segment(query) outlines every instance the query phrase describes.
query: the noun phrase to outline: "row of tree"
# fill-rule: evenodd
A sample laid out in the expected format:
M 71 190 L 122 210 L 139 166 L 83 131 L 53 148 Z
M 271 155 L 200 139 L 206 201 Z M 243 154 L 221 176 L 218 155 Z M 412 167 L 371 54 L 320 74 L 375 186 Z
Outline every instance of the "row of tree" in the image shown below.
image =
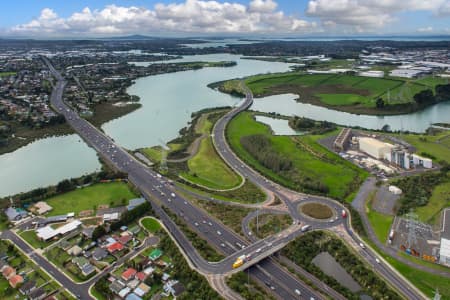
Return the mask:
M 240 141 L 243 147 L 265 167 L 277 173 L 284 171 L 288 171 L 292 169 L 293 165 L 292 161 L 287 158 L 283 157 L 273 149 L 270 139 L 266 136 L 261 134 L 251 135 L 242 137 Z
M 396 181 L 394 185 L 398 186 L 403 192 L 399 202 L 399 206 L 397 211 L 397 215 L 402 215 L 417 207 L 419 207 L 427 205 L 432 194 L 434 188 L 441 183 L 450 181 L 450 177 L 446 168 L 442 168 L 440 172 L 430 173 L 426 173 L 415 176 L 406 177 Z
M 290 118 L 288 123 L 291 128 L 298 131 L 308 131 L 313 134 L 322 134 L 336 129 L 336 125 L 333 123 L 326 121 L 316 121 L 308 118 L 295 116 Z

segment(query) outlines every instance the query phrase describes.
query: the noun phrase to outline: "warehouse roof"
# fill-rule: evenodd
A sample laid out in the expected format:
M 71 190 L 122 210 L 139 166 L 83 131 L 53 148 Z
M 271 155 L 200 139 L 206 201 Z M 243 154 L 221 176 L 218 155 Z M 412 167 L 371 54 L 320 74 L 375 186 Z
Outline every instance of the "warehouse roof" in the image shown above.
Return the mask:
M 363 142 L 377 148 L 383 148 L 385 147 L 394 148 L 395 146 L 391 144 L 383 142 L 379 140 L 373 138 L 367 137 L 360 137 L 358 141 Z

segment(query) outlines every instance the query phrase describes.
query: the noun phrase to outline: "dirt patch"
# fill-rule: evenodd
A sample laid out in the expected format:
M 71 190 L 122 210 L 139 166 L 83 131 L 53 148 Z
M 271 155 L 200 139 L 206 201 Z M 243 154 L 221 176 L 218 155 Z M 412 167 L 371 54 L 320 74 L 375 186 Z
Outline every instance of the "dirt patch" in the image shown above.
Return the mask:
M 317 203 L 307 203 L 305 204 L 300 206 L 300 212 L 310 217 L 317 219 L 328 219 L 332 217 L 333 215 L 332 209 L 328 206 L 323 204 Z

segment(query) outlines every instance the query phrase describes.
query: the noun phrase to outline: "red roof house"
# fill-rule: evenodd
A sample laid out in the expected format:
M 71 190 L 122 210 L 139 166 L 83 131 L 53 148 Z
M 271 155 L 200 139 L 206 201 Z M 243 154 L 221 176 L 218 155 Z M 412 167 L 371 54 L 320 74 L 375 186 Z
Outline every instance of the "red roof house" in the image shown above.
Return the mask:
M 144 281 L 147 276 L 146 274 L 142 272 L 138 272 L 135 276 L 137 276 L 135 277 L 141 281 Z
M 118 240 L 122 245 L 126 245 L 132 238 L 132 236 L 130 235 L 122 235 L 124 236 L 120 236 L 118 239 Z
M 2 273 L 5 278 L 8 279 L 16 274 L 16 273 L 15 269 L 9 266 L 8 266 L 6 267 L 5 267 Z
M 22 276 L 18 275 L 13 275 L 9 280 L 9 284 L 14 288 L 16 288 L 17 285 L 24 282 L 24 280 Z
M 137 272 L 136 270 L 132 268 L 128 268 L 127 270 L 122 273 L 121 278 L 125 280 L 126 281 L 130 280 L 135 276 Z
M 117 242 L 114 243 L 107 247 L 107 249 L 109 253 L 113 253 L 117 251 L 121 251 L 123 249 L 123 245 L 121 243 Z

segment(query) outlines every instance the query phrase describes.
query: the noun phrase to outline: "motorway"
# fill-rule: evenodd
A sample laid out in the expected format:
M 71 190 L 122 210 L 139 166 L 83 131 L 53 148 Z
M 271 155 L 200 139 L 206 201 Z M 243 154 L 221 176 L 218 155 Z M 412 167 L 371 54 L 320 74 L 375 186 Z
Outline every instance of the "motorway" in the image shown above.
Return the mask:
M 87 121 L 79 117 L 76 112 L 63 102 L 62 97 L 66 81 L 46 57 L 44 60 L 57 81 L 50 99 L 53 108 L 59 113 L 65 116 L 66 120 L 79 135 L 84 139 L 86 143 L 97 151 L 101 157 L 120 171 L 128 173 L 129 179 L 141 192 L 144 197 L 149 200 L 156 213 L 194 265 L 205 274 L 212 273 L 226 274 L 230 269 L 233 261 L 239 256 L 262 247 L 262 245 L 249 246 L 248 251 L 242 248 L 249 245 L 243 238 L 239 236 L 179 195 L 164 177 L 143 165 L 106 135 Z M 323 299 L 323 297 L 270 259 L 264 259 L 255 267 L 250 267 L 250 274 L 254 279 L 267 285 L 279 299 L 294 299 L 299 298 L 294 290 L 300 290 L 303 297 L 318 299 Z M 163 209 L 161 205 L 167 207 L 174 213 L 181 217 L 209 242 L 226 255 L 233 255 L 220 263 L 209 263 L 202 258 L 180 230 Z M 276 247 L 278 243 L 287 243 L 287 238 L 294 238 L 292 233 L 286 237 L 281 237 L 265 248 L 270 251 L 269 247 Z M 202 229 L 194 224 L 202 224 Z M 263 251 L 258 255 L 264 255 Z
M 66 82 L 62 76 L 56 71 L 49 61 L 45 58 L 46 63 L 58 81 L 51 96 L 51 103 L 55 110 L 64 115 L 67 121 L 91 147 L 95 149 L 105 160 L 120 170 L 129 174 L 129 179 L 142 193 L 145 198 L 149 200 L 158 215 L 196 267 L 206 274 L 211 273 L 226 273 L 230 271 L 231 262 L 242 254 L 256 254 L 256 250 L 265 245 L 267 250 L 259 252 L 261 256 L 265 253 L 270 253 L 270 248 L 286 243 L 291 239 L 301 234 L 299 228 L 284 236 L 272 237 L 273 241 L 259 241 L 263 244 L 250 245 L 242 238 L 179 195 L 164 177 L 143 165 L 106 135 L 84 119 L 79 118 L 78 114 L 62 101 L 62 96 Z M 305 219 L 297 211 L 297 203 L 288 199 L 282 191 L 286 191 L 249 168 L 236 157 L 227 144 L 224 133 L 228 121 L 242 111 L 246 109 L 252 104 L 253 97 L 248 90 L 243 104 L 229 112 L 216 123 L 213 130 L 213 139 L 216 149 L 226 162 L 236 171 L 259 186 L 276 194 L 287 206 L 291 215 L 297 224 L 305 223 Z M 322 298 L 319 294 L 294 277 L 271 259 L 265 259 L 250 268 L 250 273 L 254 278 L 270 287 L 273 293 L 280 299 L 288 299 L 299 298 L 294 292 L 298 288 L 304 297 Z M 222 252 L 230 256 L 218 263 L 210 263 L 201 258 L 195 249 L 163 209 L 161 205 L 166 207 L 181 218 L 209 242 Z M 423 299 L 412 290 L 409 284 L 385 265 L 376 263 L 377 255 L 369 249 L 360 249 L 360 254 L 384 277 L 409 299 Z M 306 220 L 315 228 L 326 228 L 343 224 L 347 232 L 358 245 L 362 242 L 350 229 L 348 223 L 338 217 L 335 224 Z M 303 196 L 303 200 L 309 198 L 340 206 L 332 200 L 319 197 Z
M 217 121 L 213 129 L 213 142 L 218 153 L 223 159 L 232 169 L 264 190 L 273 192 L 277 196 L 286 204 L 292 217 L 298 221 L 305 221 L 298 212 L 296 202 L 289 199 L 285 194 L 297 194 L 302 201 L 309 200 L 322 203 L 334 207 L 335 211 L 340 211 L 336 206 L 344 208 L 332 199 L 309 195 L 302 195 L 284 188 L 262 176 L 243 163 L 230 148 L 225 137 L 226 127 L 229 121 L 241 112 L 248 109 L 253 104 L 253 96 L 250 90 L 245 87 L 245 92 L 246 96 L 244 102 L 239 106 L 233 109 Z M 374 251 L 364 246 L 359 249 L 359 253 L 373 268 L 377 272 L 389 283 L 404 295 L 408 299 L 423 299 L 418 290 L 389 266 L 384 263 L 378 263 L 380 257 Z M 364 243 L 357 235 L 352 232 L 350 224 L 350 218 L 344 219 L 338 218 L 332 226 L 336 226 L 343 225 L 347 233 L 356 245 L 364 245 Z M 326 228 L 327 224 L 317 221 L 309 220 L 307 224 L 311 224 L 315 228 Z

